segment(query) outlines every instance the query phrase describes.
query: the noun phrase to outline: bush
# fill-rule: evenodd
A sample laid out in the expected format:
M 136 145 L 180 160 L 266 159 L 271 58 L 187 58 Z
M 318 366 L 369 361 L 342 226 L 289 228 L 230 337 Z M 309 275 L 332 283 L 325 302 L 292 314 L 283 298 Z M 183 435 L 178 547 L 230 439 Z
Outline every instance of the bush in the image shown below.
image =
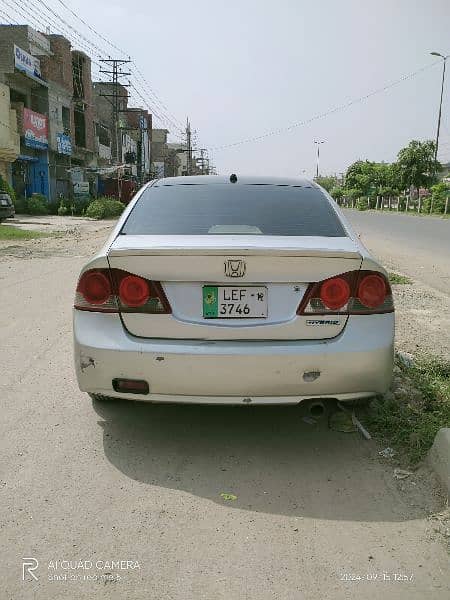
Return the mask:
M 57 210 L 57 214 L 60 216 L 64 216 L 68 213 L 68 209 L 67 206 L 65 206 L 63 197 L 60 202 L 60 204 Z
M 125 207 L 123 203 L 119 201 L 108 198 L 99 198 L 93 201 L 87 208 L 85 213 L 87 217 L 97 219 L 101 219 L 117 217 L 122 213 Z
M 336 186 L 332 188 L 329 193 L 335 200 L 340 200 L 344 196 L 344 192 L 342 187 L 338 186 Z
M 363 211 L 368 209 L 367 197 L 361 197 L 356 200 L 356 204 L 355 205 L 358 210 Z
M 75 198 L 71 204 L 71 206 L 70 210 L 71 214 L 80 216 L 85 214 L 87 209 L 91 203 L 92 202 L 91 198 Z
M 41 194 L 33 194 L 31 198 L 28 199 L 27 204 L 27 213 L 31 215 L 47 215 L 49 211 L 48 212 L 47 198 Z
M 18 199 L 17 196 L 13 202 L 15 207 L 15 212 L 18 214 L 27 214 L 28 212 L 28 206 L 27 199 L 23 197 L 19 197 Z
M 432 195 L 425 198 L 422 205 L 423 212 L 430 212 L 431 207 L 433 213 L 444 213 L 446 201 L 446 198 L 450 196 L 450 186 L 444 182 L 441 182 L 431 187 Z

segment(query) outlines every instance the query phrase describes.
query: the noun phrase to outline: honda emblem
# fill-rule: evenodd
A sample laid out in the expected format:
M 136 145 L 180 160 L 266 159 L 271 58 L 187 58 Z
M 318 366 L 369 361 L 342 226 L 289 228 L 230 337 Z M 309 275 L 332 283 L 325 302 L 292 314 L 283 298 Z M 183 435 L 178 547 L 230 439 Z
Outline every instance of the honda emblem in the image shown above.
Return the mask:
M 240 259 L 229 259 L 224 262 L 225 268 L 225 275 L 228 277 L 243 277 L 246 272 L 246 264 L 244 260 Z

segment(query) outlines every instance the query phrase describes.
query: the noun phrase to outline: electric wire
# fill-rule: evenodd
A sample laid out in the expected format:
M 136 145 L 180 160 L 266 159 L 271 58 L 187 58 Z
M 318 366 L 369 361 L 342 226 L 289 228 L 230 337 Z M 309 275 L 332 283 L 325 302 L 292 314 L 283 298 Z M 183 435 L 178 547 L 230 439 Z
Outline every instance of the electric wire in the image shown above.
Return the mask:
M 44 22 L 29 11 L 25 9 L 15 0 L 1 0 L 12 10 L 18 10 L 21 15 L 27 20 L 31 20 L 33 24 L 46 29 L 50 27 L 60 31 L 64 34 L 75 47 L 79 47 L 88 54 L 93 54 L 98 57 L 105 57 L 107 52 L 102 52 L 102 49 L 97 46 L 85 37 L 80 34 L 63 19 L 57 15 L 58 19 L 74 32 L 70 34 L 66 28 L 47 15 L 42 14 L 40 15 L 48 21 Z M 164 115 L 153 109 L 152 103 L 148 103 L 150 110 L 161 123 L 165 125 L 170 124 L 170 126 L 178 129 L 178 127 Z M 95 75 L 100 81 L 104 81 L 101 76 L 102 65 L 91 57 L 91 63 L 98 68 L 98 74 Z M 43 0 L 37 0 L 46 10 L 51 10 Z M 16 5 L 16 9 L 8 3 L 12 2 Z M 83 42 L 73 37 L 79 36 Z M 4 13 L 10 20 L 11 16 Z
M 273 136 L 279 135 L 293 130 L 347 109 L 356 104 L 363 102 L 376 95 L 386 91 L 398 85 L 403 82 L 413 78 L 423 72 L 437 65 L 441 61 L 434 61 L 434 62 L 420 68 L 413 72 L 403 76 L 395 81 L 375 90 L 346 102 L 335 107 L 306 119 L 287 126 L 275 129 L 260 135 L 249 137 L 242 140 L 227 144 L 211 147 L 212 150 L 219 151 L 243 145 L 243 144 L 257 142 Z

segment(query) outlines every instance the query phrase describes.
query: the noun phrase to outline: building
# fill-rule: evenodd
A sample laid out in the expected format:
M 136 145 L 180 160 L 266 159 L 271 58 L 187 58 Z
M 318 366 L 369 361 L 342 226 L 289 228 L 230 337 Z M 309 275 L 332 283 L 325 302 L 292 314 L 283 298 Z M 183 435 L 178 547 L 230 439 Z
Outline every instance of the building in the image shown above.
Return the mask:
M 91 75 L 91 59 L 83 51 L 72 50 L 73 102 L 73 146 L 71 160 L 71 176 L 73 185 L 74 195 L 96 194 L 97 176 L 92 170 L 97 166 L 96 159 L 94 120 L 94 96 Z
M 0 177 L 11 185 L 12 183 L 12 164 L 18 157 L 20 153 L 20 137 L 17 128 L 17 118 L 16 111 L 11 109 L 10 100 L 10 92 L 9 87 L 0 82 Z
M 107 82 L 93 82 L 93 100 L 95 107 L 95 115 L 97 126 L 97 132 L 99 139 L 102 138 L 104 142 L 109 138 L 111 151 L 111 160 L 113 164 L 119 164 L 122 160 L 122 141 L 120 129 L 127 127 L 126 112 L 128 108 L 128 95 L 127 88 L 119 83 Z M 117 100 L 118 114 L 117 123 L 114 113 L 114 95 L 117 94 Z
M 109 169 L 103 161 L 102 167 L 99 171 L 99 193 L 117 197 L 127 203 L 130 199 L 138 185 L 140 162 L 140 154 L 143 150 L 145 157 L 148 153 L 148 149 L 142 148 L 142 132 L 138 136 L 142 109 L 128 109 L 128 93 L 126 87 L 119 83 L 107 82 L 95 82 L 93 86 L 97 133 L 99 142 L 103 141 L 101 150 L 104 152 L 103 157 L 108 156 L 105 145 L 109 140 L 110 146 Z M 134 118 L 130 118 L 129 113 L 135 113 Z M 145 129 L 147 129 L 147 119 L 145 119 Z M 133 119 L 137 120 L 135 125 Z
M 127 131 L 132 138 L 136 143 L 136 150 L 137 178 L 141 184 L 149 180 L 151 168 L 151 146 L 150 142 L 152 127 L 152 116 L 147 110 L 140 108 L 128 108 L 126 113 L 127 121 Z
M 72 132 L 74 128 L 74 119 L 72 106 L 73 92 L 72 54 L 70 41 L 59 35 L 47 35 L 50 45 L 52 55 L 41 60 L 41 67 L 42 73 L 48 83 L 49 103 L 49 163 L 50 185 L 50 197 L 54 202 L 60 197 L 70 198 L 72 193 L 71 167 L 72 145 Z
M 166 176 L 165 167 L 168 156 L 168 149 L 167 138 L 169 131 L 166 129 L 152 129 L 151 146 L 152 168 L 152 175 L 156 178 L 161 178 Z
M 20 146 L 19 153 L 15 161 L 7 167 L 7 176 L 19 196 L 29 196 L 33 193 L 39 193 L 49 197 L 48 125 L 48 84 L 41 74 L 40 60 L 51 55 L 50 44 L 44 36 L 27 25 L 0 25 L 0 83 L 5 94 L 3 102 L 6 102 L 7 93 L 5 87 L 9 88 L 9 109 L 15 111 L 17 125 L 12 124 L 12 137 L 17 130 L 20 137 Z M 9 112 L 10 120 L 15 113 Z
M 46 35 L 51 47 L 51 55 L 42 59 L 42 72 L 48 81 L 49 101 L 49 127 L 50 133 L 49 148 L 50 185 L 51 198 L 54 202 L 61 196 L 70 198 L 95 193 L 96 185 L 96 176 L 91 169 L 97 166 L 97 151 L 95 135 L 93 92 L 91 77 L 91 59 L 83 52 L 72 49 L 70 41 L 61 35 Z

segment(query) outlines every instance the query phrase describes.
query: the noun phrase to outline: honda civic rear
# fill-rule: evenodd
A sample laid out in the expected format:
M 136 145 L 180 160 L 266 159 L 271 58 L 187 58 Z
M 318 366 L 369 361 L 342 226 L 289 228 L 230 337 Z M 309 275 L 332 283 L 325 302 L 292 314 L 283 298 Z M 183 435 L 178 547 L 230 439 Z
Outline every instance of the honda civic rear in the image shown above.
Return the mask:
M 385 392 L 392 378 L 394 321 L 392 293 L 385 272 L 352 231 L 332 199 L 317 184 L 303 180 L 287 180 L 207 176 L 164 179 L 146 185 L 128 206 L 104 248 L 82 269 L 76 290 L 74 312 L 74 347 L 76 372 L 80 389 L 98 398 L 123 398 L 162 402 L 178 402 L 246 404 L 297 403 L 305 399 L 336 398 L 345 401 Z

